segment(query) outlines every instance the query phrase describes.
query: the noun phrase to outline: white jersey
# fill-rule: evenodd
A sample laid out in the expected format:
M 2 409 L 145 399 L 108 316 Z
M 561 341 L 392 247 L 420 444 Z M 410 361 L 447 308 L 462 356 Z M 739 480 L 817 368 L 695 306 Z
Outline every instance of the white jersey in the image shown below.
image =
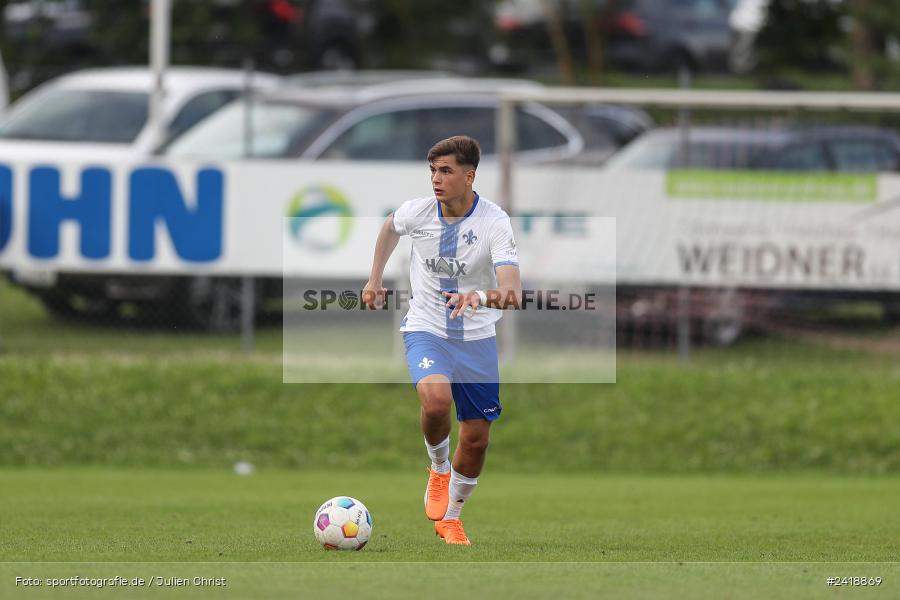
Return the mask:
M 449 319 L 450 311 L 442 292 L 469 292 L 477 289 L 486 290 L 498 286 L 494 268 L 503 265 L 518 265 L 518 256 L 509 217 L 500 207 L 476 194 L 472 209 L 460 220 L 449 224 L 443 218 L 440 204 L 434 196 L 404 202 L 393 214 L 393 227 L 398 234 L 411 236 L 412 243 L 410 266 L 411 297 L 409 310 L 402 322 L 401 331 L 425 331 L 446 339 L 475 340 L 495 336 L 495 322 L 501 318 L 502 310 L 480 306 L 474 315 Z

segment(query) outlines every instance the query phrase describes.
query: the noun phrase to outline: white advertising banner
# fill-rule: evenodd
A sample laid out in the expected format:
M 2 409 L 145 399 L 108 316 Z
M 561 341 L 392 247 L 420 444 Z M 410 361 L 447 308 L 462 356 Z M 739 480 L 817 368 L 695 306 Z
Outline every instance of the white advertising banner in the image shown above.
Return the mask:
M 368 274 L 378 221 L 367 217 L 384 217 L 407 199 L 431 195 L 427 164 L 272 161 L 201 163 L 97 164 L 47 161 L 40 163 L 0 159 L 0 268 L 18 273 L 56 272 L 249 275 L 275 277 L 363 278 Z M 514 176 L 514 226 L 522 258 L 523 274 L 535 278 L 632 285 L 687 283 L 691 285 L 876 290 L 900 290 L 900 175 L 739 172 L 611 172 L 589 167 L 531 166 L 517 169 Z M 494 164 L 480 166 L 474 187 L 485 198 L 497 200 L 498 174 Z M 615 223 L 616 232 L 585 231 L 592 223 Z M 596 239 L 616 239 L 609 253 L 597 252 Z

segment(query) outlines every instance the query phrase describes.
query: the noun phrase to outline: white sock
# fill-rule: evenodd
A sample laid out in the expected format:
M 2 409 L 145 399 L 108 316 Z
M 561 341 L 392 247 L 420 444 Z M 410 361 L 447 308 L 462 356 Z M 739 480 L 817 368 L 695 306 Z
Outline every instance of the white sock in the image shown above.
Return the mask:
M 425 443 L 430 458 L 432 462 L 432 470 L 440 474 L 445 474 L 451 471 L 451 467 L 448 459 L 449 455 L 450 439 L 449 435 L 446 439 L 434 446 L 430 445 L 426 438 Z
M 477 478 L 469 478 L 455 471 L 451 468 L 451 475 L 449 487 L 449 504 L 443 520 L 448 520 L 459 519 L 464 504 L 473 491 L 477 483 Z

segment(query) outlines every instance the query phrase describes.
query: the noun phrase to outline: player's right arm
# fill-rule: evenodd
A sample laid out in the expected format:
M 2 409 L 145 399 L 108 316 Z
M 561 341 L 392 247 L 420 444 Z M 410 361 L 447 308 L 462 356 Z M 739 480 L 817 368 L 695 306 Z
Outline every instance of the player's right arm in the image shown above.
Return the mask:
M 381 228 L 376 242 L 372 267 L 369 279 L 362 291 L 362 301 L 370 308 L 381 308 L 384 304 L 387 290 L 383 286 L 382 282 L 384 270 L 388 260 L 399 242 L 400 236 L 394 228 L 394 214 L 388 216 Z

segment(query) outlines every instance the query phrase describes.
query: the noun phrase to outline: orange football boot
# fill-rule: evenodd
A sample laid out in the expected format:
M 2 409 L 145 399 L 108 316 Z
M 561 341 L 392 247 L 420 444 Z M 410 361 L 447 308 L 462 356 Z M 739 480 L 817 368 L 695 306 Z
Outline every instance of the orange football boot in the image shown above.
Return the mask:
M 441 474 L 437 473 L 429 468 L 429 477 L 426 489 L 425 498 L 425 511 L 426 515 L 430 520 L 437 521 L 441 520 L 446 513 L 449 501 L 449 484 L 451 473 Z
M 462 545 L 468 546 L 472 544 L 464 532 L 463 526 L 461 521 L 457 519 L 451 520 L 443 520 L 435 522 L 435 531 L 437 535 L 444 539 L 447 544 Z

